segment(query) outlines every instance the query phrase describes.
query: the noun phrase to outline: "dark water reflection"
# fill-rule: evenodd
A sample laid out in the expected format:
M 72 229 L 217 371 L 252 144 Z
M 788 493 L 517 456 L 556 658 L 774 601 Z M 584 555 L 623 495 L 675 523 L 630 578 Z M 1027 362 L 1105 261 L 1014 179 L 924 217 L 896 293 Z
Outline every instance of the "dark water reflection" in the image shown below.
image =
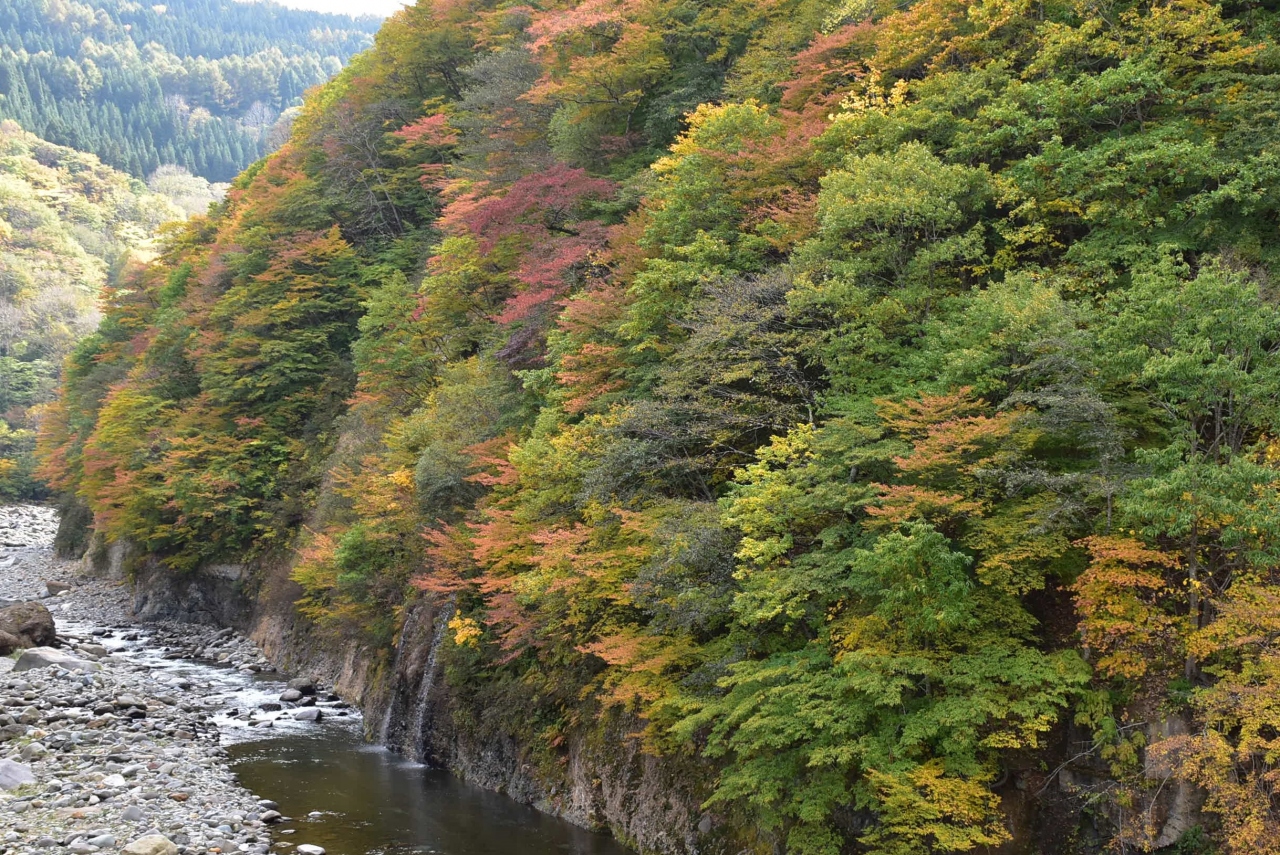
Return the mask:
M 294 734 L 228 746 L 239 781 L 258 796 L 276 801 L 284 815 L 295 818 L 276 829 L 297 829 L 292 835 L 273 834 L 277 851 L 288 851 L 281 843 L 320 845 L 331 855 L 402 855 L 406 853 L 437 853 L 451 855 L 628 855 L 629 851 L 607 836 L 590 833 L 496 794 L 466 784 L 451 775 L 407 762 L 386 750 L 363 743 L 349 728 L 322 726 L 307 734 Z

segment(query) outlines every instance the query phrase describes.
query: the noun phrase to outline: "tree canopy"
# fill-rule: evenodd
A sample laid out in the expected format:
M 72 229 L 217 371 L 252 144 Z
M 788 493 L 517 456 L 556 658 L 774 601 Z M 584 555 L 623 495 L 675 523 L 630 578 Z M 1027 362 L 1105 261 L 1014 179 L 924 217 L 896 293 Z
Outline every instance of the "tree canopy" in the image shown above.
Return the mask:
M 321 630 L 391 652 L 407 606 L 425 596 L 452 607 L 443 671 L 461 705 L 454 726 L 517 740 L 551 778 L 567 759 L 564 737 L 624 719 L 655 754 L 697 759 L 706 810 L 746 849 L 816 855 L 975 852 L 1014 841 L 1024 851 L 1279 852 L 1275 626 L 1280 508 L 1280 311 L 1273 281 L 1280 214 L 1277 15 L 1268 5 L 1182 0 L 930 0 L 837 4 L 816 0 L 500 4 L 424 0 L 387 20 L 371 49 L 308 98 L 283 148 L 239 177 L 224 203 L 170 236 L 160 256 L 110 292 L 101 328 L 79 346 L 41 436 L 42 476 L 89 506 L 102 536 L 132 540 L 179 572 L 231 557 L 290 562 L 303 614 Z M 1169 840 L 1161 800 L 1179 785 L 1203 794 L 1196 831 Z

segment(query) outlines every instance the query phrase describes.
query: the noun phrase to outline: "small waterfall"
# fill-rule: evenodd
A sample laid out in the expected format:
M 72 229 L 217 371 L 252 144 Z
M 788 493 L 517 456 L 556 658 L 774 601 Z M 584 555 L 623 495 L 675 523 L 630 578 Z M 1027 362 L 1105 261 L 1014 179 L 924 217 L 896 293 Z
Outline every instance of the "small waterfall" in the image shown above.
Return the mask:
M 418 694 L 411 718 L 412 727 L 410 734 L 412 741 L 414 759 L 421 761 L 425 755 L 425 744 L 424 729 L 426 713 L 438 666 L 439 652 L 447 633 L 448 624 L 452 617 L 455 609 L 455 602 L 451 599 L 442 606 L 433 623 L 431 644 L 428 656 L 420 678 Z
M 393 656 L 386 707 L 377 731 L 377 739 L 389 749 L 420 761 L 425 754 L 424 730 L 428 724 L 428 709 L 438 669 L 440 650 L 456 607 L 452 598 L 441 602 L 427 598 L 416 601 L 409 606 Z
M 378 744 L 386 745 L 388 730 L 391 723 L 393 704 L 392 702 L 388 702 L 379 728 L 377 740 Z
M 397 672 L 407 640 L 412 634 L 420 618 L 421 611 L 416 603 L 408 609 L 405 617 L 392 661 L 391 674 L 392 685 L 389 693 L 390 695 L 379 729 L 377 738 L 379 743 L 384 745 L 388 744 L 388 734 L 391 724 L 398 693 L 395 683 Z

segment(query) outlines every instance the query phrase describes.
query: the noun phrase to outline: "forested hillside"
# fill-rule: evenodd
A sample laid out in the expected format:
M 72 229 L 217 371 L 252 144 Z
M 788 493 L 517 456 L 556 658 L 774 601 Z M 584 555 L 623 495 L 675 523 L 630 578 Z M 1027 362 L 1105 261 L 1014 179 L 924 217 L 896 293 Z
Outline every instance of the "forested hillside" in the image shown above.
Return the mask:
M 103 286 L 133 257 L 142 262 L 155 253 L 152 244 L 159 224 L 184 216 L 166 197 L 151 192 L 139 182 L 105 166 L 93 156 L 49 144 L 6 121 L 0 123 L 0 498 L 29 497 L 37 486 L 30 480 L 35 439 L 32 408 L 54 397 L 61 364 L 80 339 L 94 331 L 100 318 L 96 302 Z
M 292 561 L 306 616 L 326 631 L 391 650 L 410 599 L 432 597 L 455 608 L 440 656 L 448 684 L 471 705 L 454 726 L 532 745 L 548 776 L 563 768 L 566 735 L 629 721 L 658 757 L 697 756 L 714 775 L 708 813 L 752 850 L 822 853 L 1031 852 L 1280 853 L 1280 577 L 1280 313 L 1274 281 L 1280 208 L 1280 20 L 1268 4 L 1182 0 L 918 0 L 911 2 L 593 0 L 583 3 L 425 0 L 388 21 L 369 50 L 307 102 L 284 148 L 238 178 L 225 204 L 172 236 L 159 258 L 109 294 L 104 324 L 75 351 L 62 397 L 43 425 L 40 456 L 48 483 L 87 502 L 100 535 L 131 541 L 178 573 L 221 560 Z
M 9 118 L 49 141 L 98 155 L 107 164 L 141 178 L 163 165 L 177 165 L 212 181 L 227 181 L 282 141 L 288 129 L 276 126 L 283 112 L 297 103 L 304 92 L 335 74 L 351 55 L 368 46 L 379 20 L 293 10 L 268 2 L 245 3 L 234 0 L 174 0 L 160 5 L 122 0 L 3 0 L 0 4 L 0 118 Z

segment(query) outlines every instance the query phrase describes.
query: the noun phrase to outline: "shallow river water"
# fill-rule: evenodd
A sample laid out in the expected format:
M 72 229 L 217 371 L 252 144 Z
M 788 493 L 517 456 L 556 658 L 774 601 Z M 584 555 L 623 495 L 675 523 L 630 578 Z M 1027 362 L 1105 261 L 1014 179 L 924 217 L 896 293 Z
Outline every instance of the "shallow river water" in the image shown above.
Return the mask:
M 280 675 L 251 675 L 214 663 L 167 659 L 152 642 L 147 627 L 120 628 L 102 635 L 89 625 L 59 622 L 64 631 L 94 638 L 115 653 L 149 669 L 160 679 L 182 687 L 196 687 L 217 724 L 233 770 L 242 785 L 260 798 L 273 800 L 289 820 L 273 827 L 273 852 L 289 853 L 294 844 L 320 845 L 331 855 L 627 855 L 634 854 L 606 835 L 592 833 L 499 795 L 467 784 L 444 771 L 429 769 L 362 740 L 362 721 L 357 711 L 322 701 L 325 718 L 319 722 L 296 722 L 287 712 L 263 713 L 260 705 L 275 701 L 286 687 Z M 253 726 L 272 717 L 272 727 Z

